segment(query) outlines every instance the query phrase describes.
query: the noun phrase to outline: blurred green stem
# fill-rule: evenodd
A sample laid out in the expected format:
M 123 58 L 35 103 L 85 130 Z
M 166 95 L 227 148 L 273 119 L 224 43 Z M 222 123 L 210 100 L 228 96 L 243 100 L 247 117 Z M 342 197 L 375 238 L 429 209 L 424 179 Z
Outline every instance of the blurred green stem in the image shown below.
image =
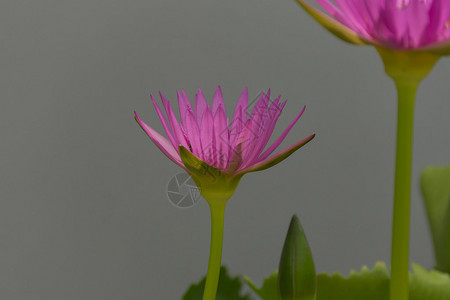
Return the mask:
M 413 137 L 414 119 L 414 114 L 415 94 L 420 81 L 408 80 L 395 80 L 398 92 L 398 115 L 395 178 L 394 203 L 393 224 L 392 240 L 390 300 L 408 300 L 409 282 L 409 246 L 410 224 L 410 204 Z
M 408 300 L 409 288 L 409 251 L 410 217 L 411 180 L 414 116 L 415 95 L 419 84 L 430 72 L 440 56 L 424 51 L 400 51 L 379 47 L 375 47 L 384 63 L 386 72 L 394 81 L 396 85 L 398 93 L 397 145 L 396 151 L 394 201 L 391 265 L 390 300 Z
M 220 202 L 208 201 L 211 213 L 211 231 L 210 254 L 207 274 L 204 292 L 203 296 L 203 300 L 215 300 L 216 296 L 220 272 L 222 252 L 223 240 L 224 218 L 225 208 L 226 202 Z

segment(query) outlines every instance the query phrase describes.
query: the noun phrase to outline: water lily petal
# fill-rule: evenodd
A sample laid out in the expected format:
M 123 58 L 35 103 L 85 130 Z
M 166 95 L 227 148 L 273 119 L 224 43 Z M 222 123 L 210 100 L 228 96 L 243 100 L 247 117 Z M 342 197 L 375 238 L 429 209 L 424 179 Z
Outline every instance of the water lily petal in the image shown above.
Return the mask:
M 228 157 L 230 150 L 230 135 L 228 127 L 226 115 L 224 109 L 220 105 L 214 117 L 214 126 L 217 155 L 217 166 L 221 169 L 225 169 L 227 165 L 228 161 Z
M 360 45 L 368 44 L 360 36 L 350 29 L 315 8 L 303 0 L 297 0 L 298 3 L 317 21 L 328 30 L 339 38 L 349 43 Z
M 241 94 L 235 108 L 234 114 L 230 126 L 230 145 L 234 145 L 234 144 L 247 120 L 248 106 L 248 90 L 246 87 Z
M 174 113 L 171 106 L 169 101 L 166 100 L 162 94 L 161 92 L 160 96 L 168 118 L 170 126 L 174 135 L 173 135 L 176 141 L 178 148 L 178 145 L 182 145 L 185 147 L 189 147 L 187 142 L 187 138 Z
M 222 93 L 221 88 L 222 87 L 218 86 L 215 93 L 213 97 L 213 100 L 211 108 L 213 116 L 215 114 L 219 106 L 222 106 L 225 110 L 225 107 Z
M 174 148 L 175 149 L 179 148 L 178 147 L 178 143 L 177 141 L 173 136 L 170 127 L 165 117 L 162 113 L 153 96 L 151 94 L 150 97 L 154 106 L 158 116 L 168 137 Z
M 201 124 L 201 120 L 203 116 L 205 110 L 209 107 L 203 94 L 200 88 L 199 88 L 197 93 L 195 96 L 195 111 L 198 124 Z
M 142 121 L 135 111 L 135 118 L 138 123 L 141 127 L 147 134 L 154 143 L 168 158 L 178 165 L 184 168 L 184 166 L 181 161 L 181 159 L 177 151 L 169 141 L 148 125 Z
M 183 126 L 186 134 L 188 138 L 190 149 L 197 157 L 203 157 L 202 147 L 200 135 L 200 130 L 198 126 L 197 121 L 192 111 L 191 110 L 187 110 L 185 114 L 185 120 L 186 124 L 184 125 Z
M 177 92 L 177 96 L 179 108 L 180 117 L 182 125 L 185 126 L 186 122 L 186 116 L 188 111 L 193 111 L 189 100 L 186 96 L 185 98 L 185 94 L 184 89 L 181 94 L 178 90 Z
M 243 162 L 243 157 L 245 157 L 247 146 L 254 138 L 254 134 L 251 130 L 252 126 L 252 119 L 248 119 L 234 145 L 231 145 L 228 164 L 226 172 L 228 174 L 233 174 L 240 167 Z
M 212 113 L 209 107 L 207 107 L 203 115 L 201 124 L 200 129 L 200 136 L 202 148 L 203 158 L 204 161 L 212 165 L 216 165 L 217 161 L 216 144 L 216 138 L 214 132 L 214 121 Z
M 275 165 L 279 163 L 288 157 L 297 150 L 313 139 L 315 136 L 315 134 L 312 134 L 312 135 L 301 141 L 270 157 L 251 166 L 245 169 L 241 170 L 240 170 L 238 174 L 245 174 L 251 172 L 260 171 L 266 169 Z
M 282 142 L 292 128 L 299 119 L 305 110 L 306 108 L 305 106 L 300 113 L 291 123 L 285 130 L 279 138 L 265 151 L 261 154 L 258 160 L 260 161 L 266 159 L 269 155 L 273 154 L 272 153 Z

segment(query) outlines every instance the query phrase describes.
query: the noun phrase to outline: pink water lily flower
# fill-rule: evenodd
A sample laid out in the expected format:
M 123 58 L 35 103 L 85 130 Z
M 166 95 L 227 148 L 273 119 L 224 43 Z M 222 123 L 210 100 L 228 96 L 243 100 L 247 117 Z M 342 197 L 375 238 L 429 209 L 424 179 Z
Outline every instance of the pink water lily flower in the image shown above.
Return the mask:
M 316 0 L 326 13 L 321 12 L 303 0 L 297 0 L 320 24 L 345 41 L 356 44 L 370 44 L 395 50 L 413 50 L 424 51 L 440 55 L 450 54 L 450 0 L 444 0 L 334 0 Z
M 233 193 L 240 179 L 245 173 L 262 170 L 272 166 L 280 162 L 313 138 L 314 134 L 277 153 L 275 151 L 301 116 L 304 110 L 298 115 L 276 141 L 266 148 L 277 121 L 286 103 L 280 101 L 281 95 L 270 103 L 270 89 L 267 94 L 262 93 L 256 103 L 250 115 L 248 115 L 248 92 L 245 88 L 240 96 L 231 121 L 227 117 L 221 89 L 219 86 L 213 96 L 212 106 L 208 105 L 200 88 L 195 97 L 195 107 L 192 106 L 184 90 L 178 93 L 178 103 L 181 121 L 178 121 L 168 100 L 160 93 L 162 104 L 167 116 L 167 120 L 152 95 L 151 99 L 162 123 L 167 139 L 148 125 L 135 113 L 137 122 L 161 151 L 170 159 L 189 173 L 199 187 L 202 194 L 205 198 L 229 198 Z

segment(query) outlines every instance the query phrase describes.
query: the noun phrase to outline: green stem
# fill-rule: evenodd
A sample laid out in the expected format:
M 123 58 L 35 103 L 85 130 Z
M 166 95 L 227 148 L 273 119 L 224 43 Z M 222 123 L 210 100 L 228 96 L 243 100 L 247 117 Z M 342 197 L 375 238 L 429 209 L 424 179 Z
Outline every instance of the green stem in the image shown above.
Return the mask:
M 205 287 L 203 296 L 203 300 L 215 300 L 216 296 L 220 272 L 223 241 L 224 218 L 225 208 L 225 202 L 217 202 L 211 201 L 209 203 L 211 214 L 211 231 L 210 254 L 207 274 Z
M 393 222 L 391 265 L 391 273 L 390 300 L 408 300 L 409 284 L 409 246 L 410 224 L 410 206 L 411 184 L 412 156 L 413 141 L 414 111 L 415 94 L 420 80 L 407 80 L 394 78 L 398 92 L 398 113 L 397 136 L 395 179 L 394 203 Z

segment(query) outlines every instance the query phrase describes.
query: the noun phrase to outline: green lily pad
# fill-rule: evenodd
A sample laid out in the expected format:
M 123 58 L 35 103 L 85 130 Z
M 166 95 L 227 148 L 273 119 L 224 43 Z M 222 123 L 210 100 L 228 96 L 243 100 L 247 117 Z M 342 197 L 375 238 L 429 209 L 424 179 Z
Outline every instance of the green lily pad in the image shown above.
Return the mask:
M 261 288 L 257 288 L 253 282 L 252 283 L 251 279 L 246 276 L 243 277 L 244 280 L 255 293 L 263 300 L 277 300 L 279 299 L 278 292 L 278 271 L 274 271 L 269 277 L 265 279 Z
M 448 274 L 444 273 L 434 270 L 429 271 L 416 264 L 412 265 L 414 272 L 410 277 L 410 300 L 450 300 L 450 277 Z
M 216 300 L 251 300 L 250 295 L 246 294 L 242 295 L 242 289 L 243 285 L 241 279 L 238 277 L 231 277 L 228 273 L 226 267 L 222 266 L 220 272 L 218 287 L 216 298 Z M 206 278 L 204 277 L 201 281 L 195 284 L 192 284 L 184 295 L 182 300 L 202 300 L 203 296 L 204 287 L 205 287 Z
M 375 266 L 371 271 L 366 267 L 362 268 L 361 272 L 351 271 L 350 275 L 347 279 L 337 273 L 331 275 L 323 274 L 318 274 L 318 288 L 316 300 L 389 300 L 389 276 L 385 263 L 379 262 Z M 409 300 L 450 300 L 450 275 L 434 270 L 429 271 L 416 264 L 412 264 L 413 272 L 410 276 L 410 291 Z
M 332 275 L 324 274 L 319 274 L 317 278 L 318 281 L 317 300 L 389 300 L 389 275 L 384 263 L 378 262 L 371 271 L 365 265 L 359 273 L 353 270 L 350 273 L 350 277 L 344 278 L 340 273 L 333 273 Z

